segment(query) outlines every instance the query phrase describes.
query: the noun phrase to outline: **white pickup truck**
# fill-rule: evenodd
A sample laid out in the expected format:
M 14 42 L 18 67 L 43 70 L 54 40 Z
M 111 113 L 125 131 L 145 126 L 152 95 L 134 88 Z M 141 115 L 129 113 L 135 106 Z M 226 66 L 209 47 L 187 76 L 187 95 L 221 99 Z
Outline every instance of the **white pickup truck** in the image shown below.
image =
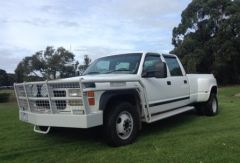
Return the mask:
M 194 109 L 201 114 L 209 116 L 215 116 L 218 112 L 217 87 L 217 81 L 212 74 L 186 74 L 184 68 L 176 55 L 147 52 L 148 53 L 133 53 L 109 56 L 100 58 L 94 61 L 85 72 L 83 76 L 50 81 L 32 82 L 16 83 L 14 86 L 19 108 L 19 114 L 20 120 L 33 124 L 35 132 L 47 134 L 51 127 L 88 128 L 102 125 L 103 132 L 108 143 L 114 146 L 119 146 L 132 143 L 136 138 L 142 122 L 150 123 Z

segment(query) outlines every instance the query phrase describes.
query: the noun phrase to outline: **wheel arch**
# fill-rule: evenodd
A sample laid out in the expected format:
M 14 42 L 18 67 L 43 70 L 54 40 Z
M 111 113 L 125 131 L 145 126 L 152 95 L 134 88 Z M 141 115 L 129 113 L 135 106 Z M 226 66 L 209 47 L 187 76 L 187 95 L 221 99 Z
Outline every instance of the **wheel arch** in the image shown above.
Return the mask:
M 127 89 L 125 90 L 113 90 L 107 91 L 102 94 L 100 98 L 99 110 L 102 110 L 103 112 L 103 118 L 107 116 L 105 115 L 109 112 L 110 108 L 108 106 L 117 102 L 124 101 L 126 101 L 130 103 L 135 106 L 137 106 L 134 108 L 136 108 L 139 114 L 139 118 L 140 116 L 141 118 L 142 110 L 140 103 L 140 96 L 137 90 L 135 89 Z
M 212 94 L 213 94 L 217 95 L 218 91 L 218 89 L 216 85 L 212 85 L 211 88 L 210 86 L 208 101 L 211 95 Z
M 217 95 L 218 91 L 217 86 L 212 86 L 211 89 L 210 94 L 212 94 L 212 93 Z

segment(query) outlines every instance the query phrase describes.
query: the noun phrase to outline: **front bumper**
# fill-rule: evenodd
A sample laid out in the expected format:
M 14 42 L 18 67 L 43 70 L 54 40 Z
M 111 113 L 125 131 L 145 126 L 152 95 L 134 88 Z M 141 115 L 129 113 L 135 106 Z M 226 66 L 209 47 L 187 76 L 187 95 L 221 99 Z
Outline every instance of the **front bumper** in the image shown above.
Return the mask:
M 89 114 L 78 115 L 68 114 L 42 114 L 25 111 L 21 111 L 20 109 L 19 114 L 19 119 L 22 121 L 33 124 L 33 125 L 42 126 L 60 127 L 79 128 L 88 128 L 101 125 L 103 124 L 103 116 L 102 111 L 97 112 Z

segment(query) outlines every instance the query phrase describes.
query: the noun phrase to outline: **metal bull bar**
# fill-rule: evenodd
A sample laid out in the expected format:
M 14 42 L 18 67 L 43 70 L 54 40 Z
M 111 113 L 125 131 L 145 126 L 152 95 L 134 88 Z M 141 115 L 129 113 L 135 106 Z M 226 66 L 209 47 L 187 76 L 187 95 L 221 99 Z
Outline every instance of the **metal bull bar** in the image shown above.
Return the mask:
M 78 109 L 83 111 L 83 113 L 87 113 L 85 107 L 83 107 L 83 92 L 80 81 L 78 82 L 67 81 L 63 81 L 59 80 L 60 81 L 54 81 L 32 82 L 26 82 L 19 84 L 14 84 L 15 91 L 19 108 L 20 109 L 25 111 L 41 113 L 47 113 L 51 114 L 62 113 L 73 113 L 75 112 L 73 111 Z M 70 93 L 71 91 L 75 93 L 77 95 L 75 96 L 71 96 Z

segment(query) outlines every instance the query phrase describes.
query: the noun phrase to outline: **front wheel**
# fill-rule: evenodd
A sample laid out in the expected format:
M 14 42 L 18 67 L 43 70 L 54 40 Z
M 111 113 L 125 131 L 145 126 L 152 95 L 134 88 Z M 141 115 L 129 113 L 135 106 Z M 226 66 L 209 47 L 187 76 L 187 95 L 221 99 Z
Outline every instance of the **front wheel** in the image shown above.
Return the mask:
M 137 110 L 130 103 L 126 102 L 122 102 L 109 106 L 111 107 L 109 112 L 105 118 L 104 123 L 104 131 L 108 144 L 112 146 L 120 146 L 130 144 L 136 139 L 139 127 L 140 122 L 139 121 L 139 116 Z

